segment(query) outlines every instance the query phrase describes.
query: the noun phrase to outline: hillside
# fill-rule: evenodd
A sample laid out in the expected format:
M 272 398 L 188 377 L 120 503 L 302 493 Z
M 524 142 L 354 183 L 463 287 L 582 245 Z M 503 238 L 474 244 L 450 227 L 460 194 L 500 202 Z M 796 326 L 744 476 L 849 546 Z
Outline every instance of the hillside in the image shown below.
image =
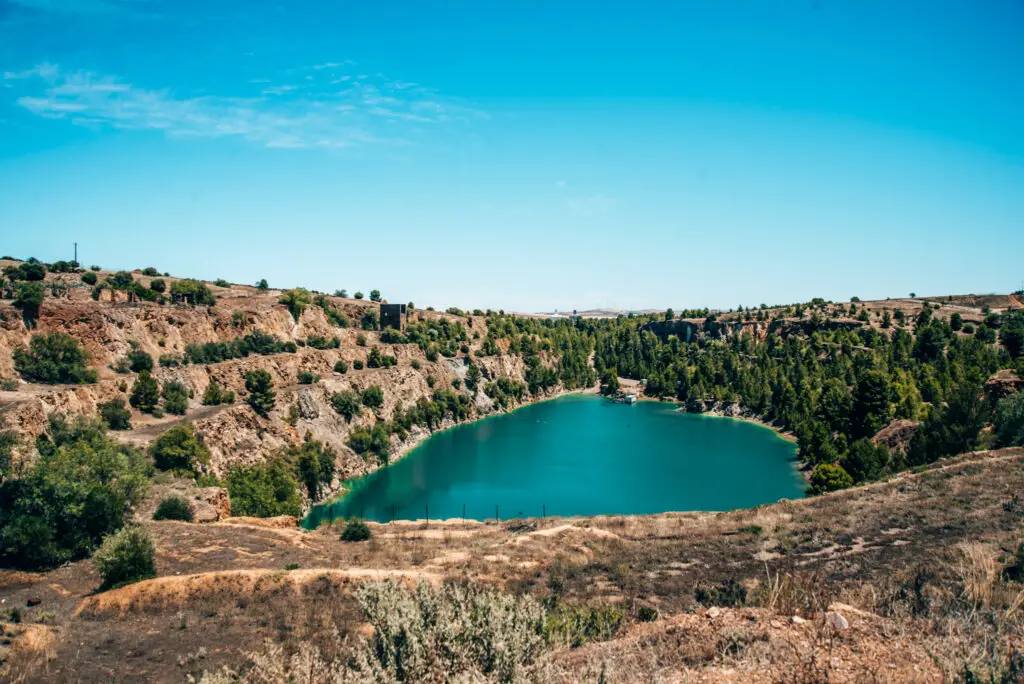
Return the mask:
M 224 287 L 206 283 L 216 300 L 216 306 L 174 306 L 142 301 L 128 302 L 125 294 L 104 291 L 96 302 L 77 275 L 49 273 L 45 284 L 67 282 L 70 288 L 59 297 L 48 296 L 33 329 L 26 328 L 10 301 L 0 301 L 0 377 L 15 378 L 12 350 L 26 346 L 33 335 L 57 332 L 70 334 L 83 345 L 99 378 L 95 384 L 64 386 L 19 382 L 16 391 L 0 391 L 0 413 L 18 434 L 32 439 L 45 431 L 48 416 L 95 416 L 99 402 L 128 398 L 136 373 L 116 373 L 113 367 L 135 349 L 159 361 L 152 373 L 159 383 L 178 380 L 193 393 L 186 415 L 157 418 L 135 411 L 131 430 L 120 432 L 117 438 L 144 447 L 162 432 L 183 420 L 192 421 L 196 432 L 211 450 L 210 471 L 222 476 L 230 465 L 259 462 L 288 444 L 299 444 L 306 434 L 329 445 L 339 453 L 339 479 L 356 476 L 378 465 L 355 455 L 344 443 L 353 428 L 390 418 L 399 401 L 408 405 L 434 394 L 427 380 L 431 375 L 437 388 L 451 387 L 452 379 L 465 378 L 470 354 L 458 351 L 449 358 L 435 353 L 430 361 L 426 350 L 414 344 L 382 344 L 380 329 L 363 330 L 361 322 L 368 312 L 376 319 L 379 303 L 324 295 L 323 302 L 349 322 L 346 328 L 331 324 L 323 306 L 309 305 L 296 320 L 280 300 L 283 291 L 236 285 Z M 280 342 L 297 344 L 297 351 L 255 355 L 206 364 L 182 364 L 188 346 L 228 342 L 255 332 L 266 333 Z M 408 315 L 407 324 L 450 325 L 471 352 L 479 349 L 487 333 L 487 317 L 416 310 Z M 345 389 L 361 389 L 375 385 L 384 389 L 384 403 L 374 414 L 364 413 L 348 423 L 331 408 L 330 395 Z M 256 415 L 240 401 L 245 395 L 245 374 L 256 367 L 269 371 L 277 394 L 276 408 L 265 418 Z M 475 359 L 485 382 L 504 377 L 521 379 L 523 370 L 521 358 L 496 356 Z M 240 400 L 231 404 L 205 408 L 200 402 L 211 380 Z M 398 359 L 394 367 L 355 369 L 356 361 L 367 364 L 369 351 L 375 348 Z M 474 415 L 485 415 L 500 408 L 481 391 L 474 398 Z M 415 428 L 406 440 L 395 439 L 392 453 L 402 453 L 428 434 Z M 316 337 L 339 340 L 336 349 L 314 349 L 305 342 Z M 304 371 L 319 375 L 322 380 L 311 385 L 299 385 L 298 374 Z M 132 275 L 146 288 L 154 278 L 137 271 Z M 290 408 L 300 407 L 300 424 L 289 424 Z M 349 365 L 346 374 L 334 372 L 339 360 Z M 179 279 L 161 276 L 169 288 Z M 100 281 L 114 274 L 99 270 Z M 0 260 L 0 268 L 14 263 Z
M 1007 682 L 1024 672 L 1024 503 L 1024 394 L 1024 308 L 1019 295 L 968 295 L 841 303 L 821 301 L 714 313 L 704 308 L 625 316 L 527 317 L 495 312 L 407 308 L 401 331 L 380 327 L 381 302 L 346 296 L 177 278 L 148 269 L 129 272 L 0 261 L 0 560 L 1 678 L 14 681 L 185 681 L 286 681 L 289 667 L 323 670 L 309 681 L 391 681 L 395 664 L 374 660 L 389 649 L 440 640 L 414 656 L 421 665 L 449 656 L 469 681 L 923 681 L 975 677 Z M 752 419 L 794 436 L 812 497 L 742 511 L 506 521 L 444 521 L 368 524 L 369 541 L 340 541 L 338 524 L 304 532 L 295 523 L 311 504 L 342 492 L 348 480 L 386 466 L 437 430 L 568 392 L 600 392 L 676 402 L 679 409 Z M 416 610 L 449 611 L 453 632 L 409 635 Z M 453 671 L 400 677 L 404 681 L 444 681 Z M 467 613 L 445 605 L 483 600 Z M 425 581 L 414 597 L 401 591 Z
M 500 524 L 422 523 L 371 524 L 374 540 L 359 545 L 338 542 L 336 528 L 307 532 L 242 520 L 203 525 L 146 521 L 157 541 L 159 578 L 94 596 L 98 578 L 88 563 L 77 563 L 44 574 L 0 573 L 0 588 L 9 606 L 21 606 L 22 624 L 4 627 L 11 636 L 7 678 L 21 681 L 183 681 L 187 674 L 239 665 L 268 638 L 292 648 L 305 641 L 330 650 L 330 625 L 352 636 L 364 628 L 351 590 L 358 583 L 388 577 L 406 581 L 475 580 L 562 603 L 620 610 L 628 624 L 620 634 L 576 648 L 553 647 L 545 678 L 549 681 L 595 681 L 603 669 L 609 681 L 933 681 L 954 679 L 968 662 L 1003 665 L 1024 634 L 1024 586 L 1007 580 L 1024 532 L 1024 449 L 978 453 L 941 462 L 926 471 L 843 492 L 737 512 L 513 521 Z M 697 605 L 694 589 L 732 585 L 744 588 L 744 607 Z M 658 620 L 648 623 L 635 621 L 643 606 L 657 610 Z

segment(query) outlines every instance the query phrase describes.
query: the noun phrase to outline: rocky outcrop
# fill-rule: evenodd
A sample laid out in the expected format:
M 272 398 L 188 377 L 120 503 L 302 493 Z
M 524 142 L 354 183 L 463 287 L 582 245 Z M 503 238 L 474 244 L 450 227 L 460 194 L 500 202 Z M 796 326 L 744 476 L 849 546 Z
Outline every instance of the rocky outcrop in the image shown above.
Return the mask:
M 905 453 L 913 436 L 916 432 L 920 423 L 919 421 L 902 419 L 896 419 L 881 429 L 872 439 L 873 443 L 884 446 L 891 451 L 897 451 Z
M 1003 369 L 991 376 L 986 382 L 984 386 L 984 392 L 986 397 L 990 402 L 994 402 L 1020 391 L 1024 388 L 1024 381 L 1011 369 Z

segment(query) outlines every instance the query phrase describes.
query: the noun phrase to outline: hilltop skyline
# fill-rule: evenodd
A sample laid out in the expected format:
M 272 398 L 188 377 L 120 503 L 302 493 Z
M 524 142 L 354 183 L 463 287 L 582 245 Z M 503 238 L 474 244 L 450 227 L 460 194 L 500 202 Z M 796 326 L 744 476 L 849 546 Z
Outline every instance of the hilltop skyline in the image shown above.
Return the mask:
M 379 289 L 394 302 L 529 311 L 757 306 L 823 297 L 838 300 L 952 292 L 1006 292 L 1020 287 L 1019 255 L 1024 252 L 1024 136 L 1017 120 L 1024 98 L 1023 6 L 1016 2 L 933 4 L 928 11 L 824 0 L 771 8 L 744 2 L 704 3 L 483 7 L 470 3 L 345 5 L 311 3 L 296 11 L 262 3 L 168 3 L 161 0 L 16 0 L 0 7 L 0 213 L 5 253 L 50 261 L 69 258 L 77 240 L 81 262 L 111 268 L 157 267 L 177 275 L 332 290 Z

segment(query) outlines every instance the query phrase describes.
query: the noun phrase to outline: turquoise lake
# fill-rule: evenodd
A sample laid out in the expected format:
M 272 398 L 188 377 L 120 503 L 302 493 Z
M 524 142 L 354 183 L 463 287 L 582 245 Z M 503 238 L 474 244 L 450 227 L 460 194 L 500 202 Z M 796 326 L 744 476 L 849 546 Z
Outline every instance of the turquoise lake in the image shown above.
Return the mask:
M 465 517 L 473 519 L 535 517 L 546 515 L 648 514 L 668 511 L 727 510 L 803 496 L 804 484 L 795 467 L 796 446 L 762 426 L 730 419 L 684 414 L 673 404 L 650 402 L 621 405 L 593 395 L 573 395 L 520 408 L 516 411 L 439 432 L 391 466 L 349 483 L 351 490 L 345 497 L 315 507 L 304 524 L 310 528 L 331 519 L 357 517 L 384 522 L 393 519 L 440 519 Z

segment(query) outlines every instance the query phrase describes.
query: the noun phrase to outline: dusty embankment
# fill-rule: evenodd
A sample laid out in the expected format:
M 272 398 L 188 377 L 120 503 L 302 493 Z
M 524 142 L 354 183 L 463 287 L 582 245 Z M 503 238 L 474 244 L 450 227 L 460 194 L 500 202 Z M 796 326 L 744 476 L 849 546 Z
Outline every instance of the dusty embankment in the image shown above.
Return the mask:
M 915 681 L 954 678 L 982 640 L 994 647 L 1024 635 L 1019 614 L 999 606 L 999 633 L 981 621 L 966 632 L 948 629 L 968 615 L 955 606 L 966 591 L 987 591 L 971 611 L 984 616 L 1024 589 L 993 574 L 975 577 L 973 567 L 999 568 L 1024 533 L 1019 493 L 1024 490 L 1024 449 L 1006 449 L 945 460 L 920 473 L 904 473 L 884 482 L 819 497 L 730 512 L 508 521 L 498 524 L 450 522 L 371 524 L 371 541 L 346 545 L 329 525 L 311 532 L 239 521 L 204 525 L 146 521 L 156 540 L 158 579 L 93 596 L 99 579 L 88 562 L 75 563 L 48 573 L 0 573 L 0 597 L 20 609 L 21 624 L 3 627 L 11 637 L 3 678 L 30 681 L 182 681 L 188 673 L 240 663 L 267 638 L 286 644 L 319 643 L 331 628 L 354 636 L 364 625 L 351 594 L 356 583 L 389 576 L 406 582 L 469 579 L 574 605 L 613 607 L 624 615 L 625 625 L 610 638 L 575 649 L 552 650 L 553 681 L 591 681 L 604 668 L 608 681 L 722 681 L 779 681 L 798 671 L 819 672 L 814 681 Z M 695 589 L 731 582 L 744 588 L 746 608 L 697 606 Z M 915 590 L 927 599 L 930 613 L 914 614 Z M 645 605 L 657 612 L 653 624 L 637 621 Z

